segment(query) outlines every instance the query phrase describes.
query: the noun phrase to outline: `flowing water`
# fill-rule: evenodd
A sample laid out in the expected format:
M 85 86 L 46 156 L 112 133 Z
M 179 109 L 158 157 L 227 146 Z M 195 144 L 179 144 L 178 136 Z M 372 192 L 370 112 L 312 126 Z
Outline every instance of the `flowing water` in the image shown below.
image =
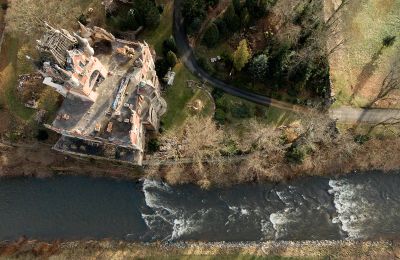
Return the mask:
M 45 239 L 64 239 L 111 238 L 144 241 L 162 240 L 167 241 L 197 240 L 208 241 L 258 241 L 275 239 L 280 240 L 382 239 L 400 238 L 400 174 L 369 173 L 360 175 L 353 175 L 336 179 L 313 177 L 297 180 L 284 184 L 247 184 L 205 191 L 193 185 L 173 187 L 161 182 L 145 180 L 139 182 L 119 181 L 103 178 L 68 176 L 45 179 L 23 178 L 0 180 L 0 240 L 15 239 L 23 235 L 30 238 Z

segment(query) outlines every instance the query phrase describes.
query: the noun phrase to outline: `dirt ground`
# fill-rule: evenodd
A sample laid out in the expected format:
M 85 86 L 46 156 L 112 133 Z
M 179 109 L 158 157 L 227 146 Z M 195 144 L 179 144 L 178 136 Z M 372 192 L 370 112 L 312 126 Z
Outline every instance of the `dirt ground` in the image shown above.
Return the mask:
M 400 1 L 392 0 L 361 0 L 357 1 L 350 1 L 348 5 L 339 12 L 337 17 L 339 18 L 334 30 L 333 35 L 328 41 L 328 51 L 342 41 L 345 42 L 329 56 L 331 72 L 330 71 L 334 97 L 337 99 L 335 106 L 348 105 L 360 107 L 400 108 L 400 90 L 395 90 L 386 96 L 372 103 L 381 89 L 383 81 L 400 56 L 400 39 L 398 33 L 400 30 Z M 340 4 L 341 0 L 325 0 L 325 18 L 328 19 L 336 7 Z M 389 36 L 397 36 L 393 45 L 385 47 L 382 43 L 384 38 Z
M 51 149 L 51 144 L 44 143 L 18 144 L 9 144 L 5 142 L 0 142 L 0 177 L 15 177 L 24 176 L 49 177 L 66 174 L 71 175 L 77 174 L 82 175 L 87 175 L 95 177 L 101 177 L 103 176 L 127 179 L 136 179 L 140 177 L 140 171 L 136 170 L 133 166 L 119 165 L 104 161 L 95 161 L 80 159 L 76 159 L 72 157 L 61 154 Z

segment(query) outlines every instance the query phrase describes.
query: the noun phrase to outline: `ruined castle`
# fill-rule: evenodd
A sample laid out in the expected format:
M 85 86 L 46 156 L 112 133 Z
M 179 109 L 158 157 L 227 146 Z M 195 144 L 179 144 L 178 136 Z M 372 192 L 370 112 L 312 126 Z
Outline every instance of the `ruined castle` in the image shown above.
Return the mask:
M 41 60 L 41 67 L 40 72 L 44 78 L 43 83 L 51 87 L 63 96 L 64 100 L 53 123 L 45 126 L 59 133 L 61 137 L 55 145 L 53 149 L 66 153 L 93 158 L 101 158 L 113 161 L 123 161 L 138 165 L 142 164 L 146 141 L 146 133 L 158 132 L 160 117 L 165 113 L 167 106 L 165 101 L 160 94 L 160 85 L 155 71 L 154 54 L 146 42 L 131 42 L 118 39 L 100 27 L 88 28 L 80 24 L 80 33 L 71 33 L 62 29 L 58 29 L 46 24 L 46 31 L 42 38 L 36 42 Z

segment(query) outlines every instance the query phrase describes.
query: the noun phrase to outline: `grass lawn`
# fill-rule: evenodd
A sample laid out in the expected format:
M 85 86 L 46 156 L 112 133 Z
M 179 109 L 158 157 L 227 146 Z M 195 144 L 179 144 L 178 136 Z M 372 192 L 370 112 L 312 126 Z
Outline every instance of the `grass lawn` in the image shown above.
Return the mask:
M 400 45 L 400 25 L 399 21 L 400 5 L 400 1 L 396 0 L 361 0 L 359 1 L 350 1 L 348 8 L 343 12 L 343 26 L 342 33 L 346 41 L 343 48 L 330 56 L 331 78 L 333 84 L 333 88 L 337 100 L 335 106 L 348 105 L 359 107 L 367 105 L 377 94 L 379 90 L 379 86 L 390 69 L 394 59 L 398 58 Z M 393 46 L 383 47 L 383 39 L 389 36 L 397 36 Z M 386 103 L 378 104 L 378 106 L 387 107 L 400 107 L 400 102 L 399 95 L 393 97 L 399 101 L 392 104 Z
M 269 107 L 261 106 L 245 100 L 227 94 L 223 94 L 221 98 L 216 101 L 217 105 L 217 109 L 221 109 L 225 112 L 226 124 L 235 124 L 239 123 L 243 120 L 252 118 L 256 118 L 261 121 L 267 124 L 278 126 L 291 123 L 297 119 L 296 113 L 273 107 Z
M 173 86 L 169 86 L 164 96 L 168 105 L 168 109 L 166 113 L 162 118 L 163 125 L 166 130 L 170 129 L 181 125 L 189 114 L 189 112 L 186 107 L 188 103 L 193 97 L 195 94 L 191 89 L 187 87 L 186 82 L 188 80 L 196 80 L 195 76 L 191 74 L 181 62 L 175 66 L 174 71 L 176 74 L 175 80 Z
M 0 79 L 1 80 L 0 85 L 0 97 L 7 108 L 11 112 L 20 118 L 24 120 L 29 120 L 34 113 L 34 110 L 25 107 L 19 100 L 16 93 L 17 77 L 17 53 L 19 48 L 19 44 L 17 40 L 6 33 L 4 40 L 1 52 L 1 56 Z
M 173 7 L 174 1 L 170 0 L 158 0 L 156 4 L 161 4 L 164 8 L 162 15 L 161 13 L 160 24 L 156 29 L 152 31 L 146 31 L 140 35 L 139 39 L 144 40 L 152 46 L 153 46 L 157 54 L 161 56 L 162 50 L 162 45 L 163 41 L 169 38 L 172 34 L 173 12 Z

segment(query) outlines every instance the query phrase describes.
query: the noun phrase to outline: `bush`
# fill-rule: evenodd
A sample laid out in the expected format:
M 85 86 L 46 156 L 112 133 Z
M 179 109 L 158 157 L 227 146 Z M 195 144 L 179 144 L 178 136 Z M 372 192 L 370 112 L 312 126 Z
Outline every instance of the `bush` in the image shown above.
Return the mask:
M 202 22 L 203 21 L 199 18 L 196 18 L 192 21 L 191 21 L 187 27 L 187 34 L 192 35 L 193 35 L 198 32 L 201 26 Z
M 396 39 L 396 36 L 387 36 L 383 39 L 382 44 L 385 47 L 389 47 L 393 45 Z
M 8 3 L 2 3 L 1 6 L 2 9 L 4 10 L 8 9 Z
M 82 14 L 78 17 L 78 21 L 82 24 L 85 25 L 89 24 L 88 23 L 86 15 Z
M 49 135 L 47 131 L 48 130 L 43 129 L 39 129 L 41 130 L 38 130 L 38 132 L 36 136 L 36 139 L 39 141 L 44 141 L 48 139 Z
M 217 108 L 214 115 L 214 119 L 220 124 L 224 124 L 226 119 L 226 115 L 224 111 L 224 110 L 220 109 L 222 108 Z
M 236 13 L 234 8 L 233 5 L 230 5 L 225 12 L 224 16 L 224 20 L 228 28 L 231 32 L 235 32 L 239 30 L 241 22 L 240 23 L 240 18 Z
M 163 42 L 163 51 L 165 54 L 169 52 L 170 51 L 175 52 L 173 53 L 177 53 L 177 49 L 175 39 L 174 40 L 173 36 L 171 36 Z
M 168 71 L 169 67 L 169 66 L 168 62 L 164 59 L 158 59 L 155 63 L 155 67 L 156 73 L 159 78 L 163 78 Z
M 164 6 L 162 5 L 158 5 L 157 8 L 160 14 L 162 14 L 164 10 Z
M 203 37 L 203 42 L 204 42 L 206 46 L 210 48 L 215 46 L 218 43 L 219 39 L 219 30 L 216 24 L 213 23 L 206 31 Z
M 355 142 L 361 145 L 370 140 L 370 137 L 367 135 L 356 135 L 354 139 Z
M 158 151 L 160 147 L 160 143 L 158 139 L 154 138 L 152 139 L 150 139 L 148 143 L 148 151 L 149 153 L 153 153 Z
M 197 61 L 199 66 L 205 70 L 207 72 L 212 74 L 213 72 L 214 74 L 214 69 L 208 60 L 209 59 L 207 59 L 203 57 L 199 57 Z
M 264 54 L 261 54 L 252 59 L 252 60 L 250 64 L 249 70 L 254 79 L 257 80 L 261 81 L 265 79 L 267 74 L 268 66 L 268 56 Z
M 166 59 L 169 66 L 173 68 L 176 64 L 178 60 L 177 57 L 174 52 L 170 51 L 169 50 L 166 56 Z
M 219 2 L 219 0 L 207 0 L 207 5 L 213 7 L 215 7 Z
M 295 146 L 291 146 L 286 153 L 286 157 L 287 159 L 290 163 L 299 164 L 303 162 L 306 154 L 305 153 L 301 148 Z
M 240 41 L 238 46 L 236 50 L 233 55 L 233 62 L 234 66 L 237 71 L 241 71 L 242 69 L 248 62 L 251 57 L 251 54 L 249 49 L 247 43 L 246 39 L 244 39 Z
M 250 110 L 248 106 L 244 104 L 240 105 L 242 106 L 237 106 L 233 107 L 231 113 L 232 111 L 232 116 L 236 118 L 247 118 L 251 116 Z
M 191 35 L 195 34 L 197 32 L 201 25 L 206 15 L 206 5 L 205 0 L 184 0 L 182 4 L 182 14 L 185 20 L 185 24 L 187 25 L 187 33 Z
M 145 26 L 146 27 L 152 29 L 156 28 L 159 24 L 160 20 L 160 14 L 159 10 L 154 1 L 150 0 L 136 0 L 134 3 L 134 7 L 132 17 L 137 23 L 139 25 Z
M 227 38 L 229 35 L 229 30 L 227 26 L 225 21 L 224 20 L 219 18 L 219 19 L 216 20 L 215 23 L 217 25 L 219 33 L 219 37 L 220 39 Z

